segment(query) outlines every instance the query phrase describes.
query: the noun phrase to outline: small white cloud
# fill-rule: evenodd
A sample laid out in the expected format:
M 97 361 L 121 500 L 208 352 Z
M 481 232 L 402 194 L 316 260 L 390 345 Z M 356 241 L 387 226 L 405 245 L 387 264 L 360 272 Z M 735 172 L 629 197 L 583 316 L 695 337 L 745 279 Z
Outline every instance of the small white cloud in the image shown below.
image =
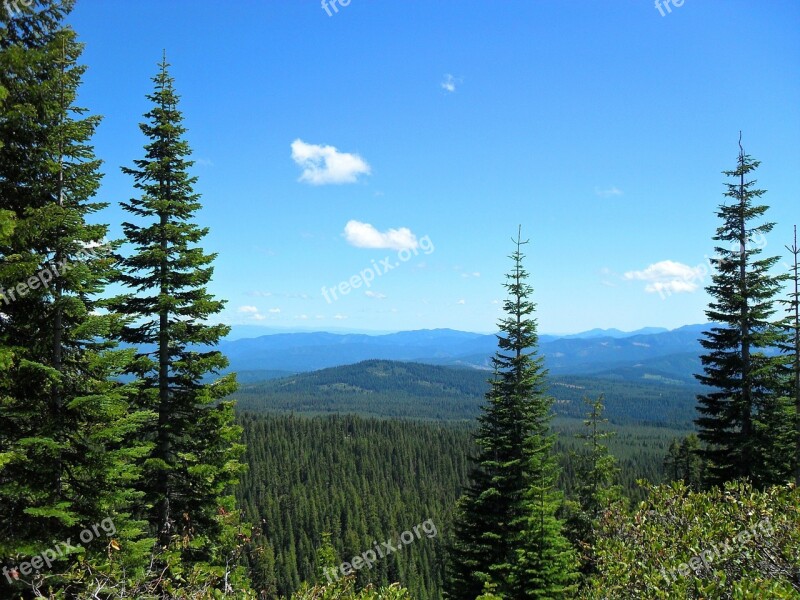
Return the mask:
M 257 314 L 252 315 L 252 319 L 256 320 L 257 321 L 262 321 L 266 319 L 266 316 L 263 315 L 259 313 L 255 313 Z
M 464 299 L 459 299 L 457 302 L 458 305 L 464 305 L 466 304 L 466 300 Z
M 281 312 L 281 309 L 276 307 L 277 308 L 271 308 L 267 311 L 270 313 L 277 314 Z
M 364 292 L 365 296 L 376 299 L 386 299 L 387 297 L 386 295 L 381 293 L 370 290 Z
M 450 93 L 455 93 L 457 86 L 463 81 L 459 78 L 456 78 L 451 74 L 445 74 L 444 78 L 440 85 L 441 88 Z
M 333 318 L 337 320 L 344 320 L 348 318 L 346 315 L 339 314 L 335 314 Z
M 383 233 L 379 231 L 369 223 L 365 223 L 354 220 L 349 220 L 345 227 L 344 235 L 347 242 L 353 246 L 363 248 L 381 248 L 398 250 L 409 249 L 416 249 L 419 245 L 416 236 L 407 228 L 389 229 Z
M 309 318 L 308 315 L 304 314 L 299 315 L 295 316 L 295 319 L 303 320 L 307 320 Z
M 649 293 L 658 293 L 663 296 L 673 293 L 690 293 L 698 290 L 706 272 L 703 266 L 694 267 L 670 260 L 665 260 L 653 264 L 640 271 L 630 271 L 623 274 L 625 280 L 646 281 L 645 291 Z
M 360 175 L 368 175 L 371 171 L 370 166 L 359 156 L 355 154 L 340 152 L 335 146 L 308 144 L 297 138 L 291 145 L 293 161 L 303 169 L 299 181 L 315 185 L 355 183 Z
M 253 306 L 245 305 L 247 306 L 243 306 L 239 307 L 238 311 L 239 313 L 254 314 L 259 312 L 257 307 Z
M 250 291 L 247 295 L 254 297 L 269 297 L 273 295 L 272 292 L 266 291 Z
M 595 188 L 595 192 L 597 196 L 605 198 L 616 196 L 620 196 L 624 194 L 624 192 L 615 186 L 605 189 Z

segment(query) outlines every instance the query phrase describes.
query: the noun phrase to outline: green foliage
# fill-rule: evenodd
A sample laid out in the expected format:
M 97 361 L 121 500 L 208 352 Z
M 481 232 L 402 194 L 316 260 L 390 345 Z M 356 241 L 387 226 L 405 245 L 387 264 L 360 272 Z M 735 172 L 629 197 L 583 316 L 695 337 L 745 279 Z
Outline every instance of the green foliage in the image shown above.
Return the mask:
M 699 439 L 696 434 L 690 434 L 679 441 L 673 440 L 664 459 L 664 466 L 666 474 L 670 481 L 684 481 L 688 487 L 694 490 L 700 490 L 703 486 L 703 476 L 706 468 L 701 455 L 701 447 Z
M 109 247 L 103 245 L 107 226 L 89 223 L 104 205 L 94 199 L 100 180 L 99 165 L 90 142 L 100 119 L 75 104 L 84 69 L 79 63 L 82 49 L 74 32 L 60 23 L 72 3 L 38 1 L 9 16 L 4 4 L 0 34 L 0 141 L 0 210 L 3 214 L 0 238 L 0 288 L 3 317 L 0 321 L 0 501 L 0 564 L 15 576 L 0 578 L 0 595 L 29 594 L 36 589 L 55 594 L 81 594 L 89 583 L 72 568 L 77 557 L 85 564 L 125 570 L 134 578 L 146 565 L 143 524 L 131 515 L 131 507 L 139 498 L 131 484 L 140 476 L 133 462 L 147 450 L 141 442 L 126 443 L 149 417 L 130 405 L 131 388 L 115 380 L 129 365 L 133 354 L 108 342 L 121 325 L 118 315 L 102 313 L 99 298 L 113 273 Z M 44 572 L 31 561 L 59 541 L 76 540 L 82 531 L 112 517 L 116 531 L 106 539 L 95 539 L 78 550 L 55 558 Z M 29 561 L 36 571 L 26 573 Z
M 474 450 L 470 430 L 464 426 L 362 418 L 351 416 L 303 418 L 294 416 L 241 415 L 248 467 L 236 496 L 247 520 L 259 525 L 247 553 L 254 588 L 270 597 L 287 596 L 297 591 L 303 581 L 320 584 L 330 583 L 320 569 L 336 565 L 373 547 L 430 518 L 437 527 L 438 536 L 419 540 L 357 572 L 354 584 L 360 590 L 370 583 L 380 588 L 399 581 L 415 598 L 440 599 L 442 591 L 441 569 L 451 531 L 452 508 L 468 475 L 467 455 Z
M 231 490 L 242 469 L 239 459 L 243 451 L 240 428 L 234 424 L 233 403 L 224 399 L 237 389 L 234 375 L 227 375 L 207 384 L 205 376 L 225 369 L 228 360 L 213 347 L 230 329 L 224 325 L 207 325 L 207 320 L 222 310 L 225 302 L 214 300 L 205 287 L 212 277 L 214 255 L 206 254 L 196 245 L 208 232 L 192 221 L 201 204 L 193 189 L 196 179 L 187 172 L 192 165 L 173 80 L 164 59 L 154 80 L 155 91 L 147 97 L 153 105 L 140 129 L 148 139 L 145 158 L 135 161 L 135 168 L 126 168 L 141 196 L 121 204 L 135 219 L 123 224 L 126 241 L 133 245 L 133 255 L 120 258 L 118 280 L 132 290 L 109 304 L 128 319 L 119 339 L 139 348 L 134 365 L 126 371 L 136 376 L 138 405 L 158 415 L 140 434 L 153 446 L 143 462 L 144 477 L 141 487 L 147 509 L 144 515 L 164 554 L 159 560 L 168 573 L 165 583 L 196 566 L 202 578 L 204 571 L 231 570 L 237 546 L 234 531 L 238 524 Z M 180 561 L 171 560 L 172 551 L 179 552 Z M 206 580 L 222 582 L 224 578 L 208 576 Z
M 413 600 L 409 592 L 396 583 L 377 589 L 370 585 L 359 591 L 355 591 L 354 578 L 350 577 L 330 585 L 324 586 L 311 586 L 305 583 L 300 590 L 291 596 L 291 600 Z
M 711 284 L 706 288 L 713 299 L 706 312 L 710 321 L 719 324 L 706 333 L 700 344 L 708 351 L 701 358 L 705 373 L 696 378 L 710 390 L 698 397 L 700 416 L 697 420 L 700 440 L 705 443 L 702 453 L 708 462 L 705 484 L 716 485 L 741 477 L 749 477 L 760 486 L 788 481 L 794 444 L 790 442 L 792 420 L 783 391 L 781 372 L 786 357 L 770 354 L 784 339 L 783 331 L 773 323 L 775 297 L 786 277 L 769 273 L 780 257 L 758 258 L 762 250 L 756 243 L 772 230 L 774 223 L 753 224 L 766 213 L 768 207 L 756 203 L 765 192 L 755 188 L 755 181 L 746 179 L 760 164 L 744 153 L 740 146 L 737 168 L 724 174 L 734 178 L 725 195 L 732 203 L 719 206 L 718 215 L 722 222 L 713 239 L 719 244 L 712 262 L 715 269 Z
M 580 556 L 582 573 L 586 574 L 594 571 L 594 555 L 595 529 L 602 512 L 612 503 L 622 500 L 621 487 L 616 483 L 619 471 L 616 460 L 607 447 L 607 441 L 615 436 L 616 432 L 602 429 L 607 420 L 603 418 L 603 399 L 601 395 L 595 400 L 586 397 L 585 401 L 590 409 L 584 422 L 585 430 L 577 433 L 576 437 L 582 441 L 581 453 L 571 453 L 572 460 L 576 465 L 576 486 L 574 492 L 574 498 L 566 502 L 563 509 L 565 520 L 565 532 Z
M 531 286 L 527 282 L 528 274 L 523 265 L 522 241 L 518 238 L 515 250 L 510 257 L 513 265 L 505 285 L 508 297 L 504 304 L 505 317 L 499 321 L 498 350 L 492 361 L 495 372 L 476 436 L 478 452 L 470 477 L 471 481 L 459 503 L 454 527 L 456 540 L 453 546 L 446 595 L 451 598 L 472 600 L 483 592 L 486 582 L 497 585 L 498 594 L 519 597 L 567 597 L 574 588 L 576 561 L 574 552 L 562 534 L 562 523 L 556 516 L 562 497 L 555 487 L 558 477 L 558 463 L 552 451 L 553 439 L 550 430 L 552 399 L 544 393 L 544 370 L 541 357 L 536 354 L 538 339 Z
M 792 256 L 792 263 L 790 269 L 790 285 L 788 298 L 781 301 L 786 307 L 787 314 L 782 324 L 786 334 L 786 341 L 783 345 L 782 349 L 790 366 L 786 382 L 787 396 L 793 400 L 795 448 L 793 462 L 795 485 L 800 486 L 800 249 L 797 242 L 797 227 L 794 226 L 794 241 L 792 246 L 785 246 Z
M 800 581 L 796 578 L 800 568 L 800 493 L 794 486 L 772 487 L 760 492 L 747 483 L 733 482 L 706 492 L 691 491 L 681 481 L 670 485 L 656 486 L 646 485 L 649 497 L 632 512 L 617 504 L 604 514 L 598 534 L 597 551 L 599 573 L 591 579 L 583 597 L 589 599 L 613 598 L 622 600 L 688 598 L 800 598 Z

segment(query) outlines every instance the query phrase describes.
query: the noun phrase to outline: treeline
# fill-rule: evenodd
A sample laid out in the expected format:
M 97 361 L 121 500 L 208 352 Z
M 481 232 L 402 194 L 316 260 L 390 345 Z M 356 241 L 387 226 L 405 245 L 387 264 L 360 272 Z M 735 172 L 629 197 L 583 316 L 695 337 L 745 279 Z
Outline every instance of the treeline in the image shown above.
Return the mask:
M 294 594 L 305 581 L 328 584 L 321 570 L 324 563 L 319 553 L 327 532 L 338 564 L 373 547 L 373 541 L 381 542 L 431 518 L 439 531 L 434 539 L 423 539 L 357 573 L 354 584 L 360 589 L 370 583 L 383 586 L 399 581 L 415 598 L 442 599 L 442 576 L 453 529 L 452 513 L 455 502 L 468 479 L 469 457 L 475 455 L 474 424 L 454 424 L 363 418 L 351 415 L 312 418 L 290 415 L 263 415 L 244 413 L 238 419 L 244 431 L 246 471 L 237 490 L 237 505 L 243 510 L 246 520 L 258 526 L 248 553 L 254 586 L 271 597 Z M 610 441 L 611 450 L 621 463 L 620 484 L 625 495 L 639 500 L 645 495 L 636 480 L 663 481 L 663 459 L 678 431 L 658 428 L 615 427 L 619 434 Z M 559 420 L 554 430 L 559 432 L 558 452 L 563 469 L 560 484 L 573 499 L 578 485 L 573 453 L 581 450 L 581 441 L 574 436 L 585 428 L 580 422 Z
M 238 502 L 248 520 L 258 525 L 259 533 L 252 539 L 257 548 L 253 582 L 256 588 L 266 590 L 270 598 L 295 592 L 303 581 L 326 583 L 317 554 L 326 532 L 330 534 L 337 565 L 389 539 L 397 540 L 401 533 L 429 519 L 437 526 L 438 535 L 432 539 L 422 539 L 374 564 L 374 568 L 358 570 L 356 585 L 403 583 L 415 598 L 441 598 L 442 589 L 442 565 L 451 530 L 453 505 L 467 476 L 468 456 L 473 450 L 469 428 L 402 421 L 362 419 L 354 416 L 311 418 L 287 416 L 256 416 L 244 414 L 240 419 L 248 448 L 246 473 L 237 489 Z

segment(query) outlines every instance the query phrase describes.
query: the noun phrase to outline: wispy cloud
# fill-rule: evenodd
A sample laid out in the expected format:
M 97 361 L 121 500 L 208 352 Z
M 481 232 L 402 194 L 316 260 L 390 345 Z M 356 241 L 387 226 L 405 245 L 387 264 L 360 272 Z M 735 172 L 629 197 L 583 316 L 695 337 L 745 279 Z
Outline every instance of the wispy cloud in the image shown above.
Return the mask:
M 395 229 L 389 229 L 383 232 L 379 231 L 372 225 L 355 220 L 349 220 L 344 229 L 344 236 L 347 242 L 353 246 L 361 248 L 375 248 L 400 250 L 417 248 L 419 244 L 416 236 L 407 228 L 403 227 Z
M 602 189 L 598 187 L 595 188 L 595 194 L 600 197 L 607 198 L 616 196 L 620 196 L 624 194 L 624 192 L 615 186 L 611 186 L 610 188 Z
M 450 93 L 454 93 L 456 91 L 457 87 L 463 81 L 459 78 L 455 78 L 452 74 L 445 74 L 443 80 L 440 84 L 441 88 Z
M 658 293 L 662 295 L 676 293 L 690 293 L 698 290 L 705 273 L 703 266 L 694 267 L 670 260 L 665 260 L 650 265 L 643 270 L 626 272 L 623 276 L 626 280 L 646 281 L 645 291 L 649 293 Z
M 258 321 L 266 320 L 266 316 L 260 313 L 259 309 L 257 307 L 250 305 L 239 306 L 238 312 L 241 314 L 246 315 L 248 319 Z
M 299 181 L 315 185 L 355 183 L 360 175 L 368 175 L 371 171 L 370 167 L 361 157 L 356 154 L 340 152 L 335 146 L 310 144 L 304 142 L 297 138 L 291 145 L 293 161 L 303 169 Z
M 364 292 L 364 295 L 371 298 L 376 299 L 386 299 L 387 297 L 386 295 L 381 293 L 370 290 Z
M 464 299 L 460 299 L 455 303 L 458 305 L 464 305 L 466 304 L 466 300 Z

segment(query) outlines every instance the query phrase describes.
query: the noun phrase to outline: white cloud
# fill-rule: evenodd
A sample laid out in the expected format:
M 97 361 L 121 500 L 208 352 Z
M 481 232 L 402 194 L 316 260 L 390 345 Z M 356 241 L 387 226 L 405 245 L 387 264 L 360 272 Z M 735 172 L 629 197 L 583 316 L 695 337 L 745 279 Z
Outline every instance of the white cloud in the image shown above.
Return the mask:
M 624 192 L 615 186 L 605 189 L 601 189 L 596 187 L 595 190 L 596 195 L 605 198 L 616 196 L 620 196 L 624 194 Z
M 459 299 L 456 304 L 460 305 L 464 305 L 466 304 L 466 300 L 464 299 Z
M 665 260 L 650 265 L 646 269 L 639 271 L 630 271 L 623 274 L 625 280 L 646 281 L 645 291 L 649 293 L 658 293 L 663 296 L 675 293 L 690 293 L 698 290 L 706 272 L 703 266 L 694 267 L 670 260 Z
M 270 313 L 276 314 L 281 312 L 281 309 L 276 307 L 277 308 L 271 308 L 267 311 Z
M 376 299 L 386 299 L 387 297 L 386 295 L 381 293 L 370 290 L 364 292 L 365 296 Z
M 355 154 L 340 152 L 335 146 L 308 144 L 297 138 L 291 145 L 293 161 L 304 170 L 298 180 L 314 185 L 353 183 L 357 181 L 359 175 L 368 175 L 371 171 L 370 166 L 359 156 Z
M 456 92 L 457 85 L 463 81 L 459 78 L 455 78 L 452 74 L 445 74 L 444 78 L 440 85 L 442 89 L 450 93 Z
M 250 296 L 257 297 L 268 297 L 273 295 L 272 292 L 266 291 L 261 291 L 255 290 L 257 291 L 252 291 L 248 292 L 249 297 Z
M 238 313 L 246 315 L 249 319 L 257 321 L 262 321 L 267 318 L 265 315 L 261 314 L 258 308 L 254 306 L 250 305 L 246 305 L 238 307 Z M 272 312 L 272 310 L 269 311 Z
M 348 318 L 346 315 L 339 314 L 335 314 L 333 318 L 337 320 L 344 320 Z
M 365 223 L 354 220 L 349 220 L 345 227 L 344 234 L 346 241 L 353 246 L 363 248 L 384 248 L 397 250 L 410 249 L 416 249 L 419 245 L 416 236 L 407 228 L 389 229 L 383 233 L 379 231 L 369 223 Z

